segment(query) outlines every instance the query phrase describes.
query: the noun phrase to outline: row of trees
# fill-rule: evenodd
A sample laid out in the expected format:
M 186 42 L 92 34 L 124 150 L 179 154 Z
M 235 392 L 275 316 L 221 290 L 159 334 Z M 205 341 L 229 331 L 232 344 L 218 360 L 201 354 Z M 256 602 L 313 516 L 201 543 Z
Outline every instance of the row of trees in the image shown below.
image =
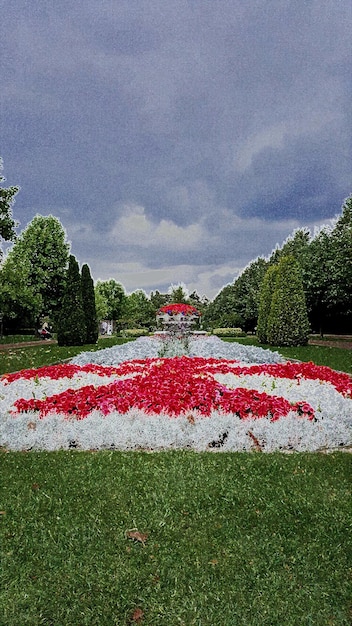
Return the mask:
M 277 264 L 270 266 L 265 274 L 260 294 L 258 316 L 257 335 L 260 342 L 272 345 L 287 346 L 305 345 L 308 341 L 308 337 L 310 328 L 300 269 L 298 263 L 292 255 L 282 256 Z
M 139 290 L 127 295 L 122 285 L 115 280 L 99 281 L 92 287 L 95 307 L 86 293 L 86 284 L 93 284 L 88 265 L 83 265 L 81 278 L 77 261 L 73 262 L 65 232 L 57 217 L 36 215 L 15 241 L 13 246 L 6 256 L 0 268 L 0 309 L 4 316 L 4 326 L 8 333 L 20 329 L 37 327 L 43 318 L 49 318 L 51 325 L 63 336 L 69 334 L 68 323 L 69 318 L 74 332 L 75 340 L 79 345 L 86 334 L 85 326 L 91 343 L 96 331 L 89 331 L 90 325 L 104 319 L 113 320 L 117 330 L 134 327 L 150 329 L 155 326 L 156 312 L 161 306 L 170 302 L 187 302 L 204 311 L 208 302 L 206 298 L 201 299 L 195 291 L 189 297 L 181 286 L 173 287 L 166 294 L 155 291 L 148 297 L 143 290 Z M 83 312 L 90 307 L 89 318 L 94 322 L 83 321 Z M 81 283 L 84 292 L 82 304 Z
M 197 308 L 203 314 L 208 305 L 208 301 L 206 297 L 201 298 L 195 291 L 188 296 L 185 289 L 181 285 L 175 286 L 171 286 L 167 293 L 162 293 L 158 291 L 151 292 L 149 298 L 143 290 L 137 290 L 127 295 L 122 285 L 113 279 L 106 281 L 97 281 L 95 288 L 95 297 L 98 319 L 105 319 L 114 320 L 117 329 L 122 330 L 128 328 L 140 328 L 151 329 L 155 327 L 155 322 L 156 314 L 160 307 L 169 303 L 184 303 L 191 304 Z
M 4 327 L 9 332 L 22 328 L 36 326 L 41 318 L 48 317 L 59 334 L 60 340 L 72 342 L 68 337 L 68 311 L 78 310 L 71 326 L 76 328 L 74 342 L 93 341 L 97 331 L 97 322 L 103 319 L 114 319 L 117 329 L 136 327 L 151 328 L 155 326 L 155 314 L 160 307 L 171 302 L 182 302 L 194 305 L 202 314 L 204 327 L 241 327 L 248 332 L 257 329 L 261 340 L 270 342 L 273 338 L 273 310 L 279 311 L 282 319 L 286 317 L 278 302 L 279 292 L 285 293 L 287 303 L 290 297 L 287 291 L 278 289 L 280 275 L 286 271 L 289 265 L 284 259 L 291 258 L 291 270 L 282 281 L 288 287 L 294 282 L 293 294 L 302 290 L 305 304 L 301 306 L 308 316 L 309 325 L 313 331 L 348 332 L 352 327 L 352 198 L 347 199 L 334 226 L 323 228 L 312 237 L 308 229 L 297 230 L 267 258 L 260 257 L 250 263 L 234 283 L 225 287 L 211 303 L 194 292 L 188 297 L 182 285 L 171 287 L 167 293 L 152 292 L 149 298 L 142 289 L 127 295 L 122 285 L 113 279 L 98 282 L 94 288 L 88 265 L 83 265 L 81 276 L 77 262 L 70 254 L 70 247 L 60 221 L 54 217 L 37 215 L 17 238 L 15 233 L 16 223 L 12 216 L 12 207 L 19 187 L 4 188 L 0 185 L 0 238 L 15 243 L 0 266 L 0 311 L 4 317 Z M 303 342 L 307 326 L 303 318 L 301 324 Z M 5 179 L 1 175 L 2 163 L 0 158 L 0 184 Z M 291 319 L 298 320 L 297 312 Z
M 57 337 L 59 345 L 72 345 L 95 344 L 98 338 L 98 322 L 96 312 L 94 286 L 88 265 L 84 264 L 80 275 L 78 262 L 74 256 L 70 255 L 64 290 L 57 322 Z
M 257 326 L 261 293 L 265 276 L 269 268 L 277 265 L 284 256 L 292 255 L 298 264 L 302 281 L 310 326 L 314 332 L 350 332 L 352 327 L 352 199 L 350 196 L 344 203 L 341 214 L 336 220 L 334 226 L 325 226 L 312 237 L 308 229 L 298 229 L 282 245 L 277 247 L 267 259 L 260 257 L 251 262 L 234 283 L 223 288 L 216 298 L 211 302 L 205 313 L 204 320 L 205 325 L 213 327 L 232 326 L 239 326 L 252 333 Z
M 70 249 L 65 232 L 59 220 L 51 215 L 46 217 L 37 215 L 16 239 L 13 246 L 7 254 L 0 269 L 0 302 L 1 310 L 4 316 L 5 327 L 11 330 L 18 327 L 25 328 L 34 327 L 42 317 L 49 317 L 52 323 L 56 326 L 60 311 L 66 283 Z

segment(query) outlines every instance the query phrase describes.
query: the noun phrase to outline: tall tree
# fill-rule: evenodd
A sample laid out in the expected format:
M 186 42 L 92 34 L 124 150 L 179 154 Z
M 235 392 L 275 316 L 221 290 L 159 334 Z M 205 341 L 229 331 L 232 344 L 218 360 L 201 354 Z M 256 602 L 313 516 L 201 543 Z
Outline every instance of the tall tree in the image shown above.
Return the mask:
M 32 328 L 37 324 L 42 308 L 42 297 L 31 284 L 29 279 L 31 271 L 30 261 L 25 257 L 15 259 L 11 256 L 0 270 L 0 310 L 4 316 L 4 326 L 7 331 L 14 331 L 18 328 Z
M 324 226 L 311 242 L 308 250 L 307 261 L 302 270 L 307 307 L 312 330 L 319 331 L 322 336 L 324 333 L 331 317 L 334 305 L 334 286 L 333 277 L 334 253 L 331 244 L 331 229 Z
M 143 290 L 137 290 L 126 297 L 124 308 L 124 314 L 123 318 L 125 327 L 130 328 L 150 328 L 154 326 L 156 322 L 155 314 L 155 310 L 153 305 Z
M 236 327 L 243 326 L 244 320 L 237 312 L 235 308 L 234 284 L 229 284 L 224 287 L 209 305 L 208 305 L 203 317 L 203 324 L 205 328 L 226 327 Z
M 0 158 L 0 238 L 6 241 L 13 241 L 16 237 L 15 229 L 17 225 L 12 216 L 12 206 L 15 201 L 15 197 L 20 188 L 17 186 L 13 186 L 6 188 L 1 185 L 1 183 L 6 180 L 1 174 L 3 167 L 3 160 Z M 2 251 L 0 247 L 0 258 L 2 255 Z
M 331 246 L 333 251 L 334 259 L 332 266 L 332 278 L 335 288 L 335 304 L 334 302 L 335 313 L 342 321 L 345 317 L 346 323 L 346 327 L 352 328 L 352 196 L 345 201 L 342 209 L 342 213 L 331 233 Z
M 235 281 L 233 287 L 234 310 L 242 321 L 241 325 L 244 330 L 253 332 L 257 324 L 260 295 L 261 288 L 268 265 L 266 260 L 261 257 L 259 257 L 248 265 Z
M 10 267 L 16 272 L 16 267 L 20 265 L 23 259 L 27 259 L 30 268 L 27 277 L 28 285 L 41 296 L 42 304 L 40 315 L 50 316 L 55 321 L 61 304 L 69 255 L 69 245 L 66 241 L 66 233 L 57 217 L 36 215 L 17 239 L 5 258 L 4 266 L 8 271 L 8 278 L 16 284 L 16 275 L 10 276 Z
M 169 294 L 161 293 L 157 290 L 154 292 L 152 291 L 150 295 L 150 300 L 154 308 L 155 312 L 155 313 L 163 306 L 169 303 L 170 303 L 170 298 Z
M 82 290 L 82 285 L 78 262 L 74 256 L 70 254 L 69 259 L 69 264 L 66 276 L 66 280 L 57 330 L 57 338 L 59 346 L 84 345 L 86 338 L 86 332 L 85 317 L 83 309 Z
M 282 257 L 278 265 L 276 279 L 266 331 L 268 343 L 272 345 L 287 346 L 295 346 L 308 344 L 309 324 L 300 268 L 298 263 L 292 255 L 288 256 Z
M 268 322 L 270 314 L 273 296 L 275 289 L 278 269 L 276 265 L 270 265 L 265 275 L 260 293 L 260 297 L 257 328 L 256 333 L 258 338 L 261 343 L 267 343 L 268 337 Z
M 305 257 L 308 252 L 310 241 L 310 233 L 308 228 L 302 228 L 294 231 L 284 242 L 281 246 L 275 248 L 270 257 L 269 262 L 271 264 L 277 264 L 283 256 L 293 255 L 302 267 L 305 262 Z
M 183 303 L 187 304 L 188 302 L 188 296 L 187 291 L 184 285 L 183 284 L 180 284 L 176 285 L 171 285 L 169 289 L 170 301 L 170 303 Z
M 112 278 L 106 281 L 97 281 L 95 288 L 96 299 L 99 306 L 99 311 L 106 314 L 98 320 L 104 319 L 119 321 L 123 314 L 124 304 L 126 297 L 125 291 L 122 285 Z
M 94 285 L 93 280 L 91 277 L 89 266 L 85 263 L 82 267 L 81 275 L 82 285 L 82 294 L 83 308 L 85 320 L 86 332 L 86 343 L 90 344 L 96 343 L 98 338 L 98 326 L 95 299 Z
M 188 303 L 193 306 L 201 313 L 202 317 L 203 317 L 206 311 L 209 304 L 209 300 L 205 295 L 201 296 L 196 292 L 198 291 L 193 291 L 190 295 L 189 294 Z

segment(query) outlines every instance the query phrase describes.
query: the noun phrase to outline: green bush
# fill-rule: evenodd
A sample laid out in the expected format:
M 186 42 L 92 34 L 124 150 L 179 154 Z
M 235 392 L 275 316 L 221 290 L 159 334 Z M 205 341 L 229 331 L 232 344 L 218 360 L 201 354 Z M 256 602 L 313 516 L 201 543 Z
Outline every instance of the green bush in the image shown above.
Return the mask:
M 82 283 L 82 294 L 83 308 L 85 320 L 86 332 L 86 337 L 85 342 L 88 344 L 93 344 L 97 342 L 98 338 L 98 326 L 95 301 L 95 296 L 93 279 L 91 277 L 89 266 L 85 263 L 82 267 L 81 277 Z
M 263 284 L 261 289 L 260 296 L 256 334 L 261 343 L 267 343 L 267 331 L 268 321 L 270 313 L 273 295 L 275 288 L 278 270 L 277 265 L 271 265 L 268 269 L 264 277 Z
M 59 319 L 57 333 L 58 346 L 74 346 L 84 345 L 86 337 L 86 329 L 82 298 L 82 286 L 78 263 L 74 256 L 70 255 L 65 287 Z
M 134 328 L 130 329 L 125 329 L 121 331 L 120 330 L 120 335 L 124 337 L 135 337 L 146 336 L 150 335 L 148 329 L 138 328 Z
M 309 324 L 306 304 L 299 264 L 292 255 L 282 257 L 278 265 L 276 278 L 267 325 L 267 341 L 270 345 L 285 346 L 293 346 L 306 345 L 308 341 L 309 329 Z
M 224 336 L 229 337 L 242 337 L 246 336 L 246 333 L 240 328 L 217 328 L 213 329 L 212 334 L 213 334 L 220 337 Z

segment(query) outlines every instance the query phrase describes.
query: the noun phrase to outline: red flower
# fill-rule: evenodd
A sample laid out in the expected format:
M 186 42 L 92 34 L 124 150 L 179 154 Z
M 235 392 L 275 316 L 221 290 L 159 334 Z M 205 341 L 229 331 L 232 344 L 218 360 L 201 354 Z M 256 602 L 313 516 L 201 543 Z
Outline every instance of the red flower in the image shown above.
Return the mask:
M 242 419 L 268 417 L 274 421 L 293 411 L 298 415 L 313 419 L 315 410 L 307 403 L 298 403 L 293 405 L 286 399 L 249 389 L 240 388 L 230 389 L 216 381 L 213 374 L 219 371 L 241 373 L 245 370 L 264 371 L 268 366 L 250 366 L 246 368 L 236 366 L 235 362 L 184 356 L 179 357 L 126 362 L 115 368 L 88 367 L 78 368 L 78 371 L 93 371 L 97 373 L 114 373 L 118 376 L 134 373 L 134 377 L 115 380 L 109 384 L 97 386 L 88 385 L 76 390 L 70 389 L 42 400 L 38 399 L 17 400 L 14 405 L 18 412 L 33 410 L 39 411 L 41 418 L 51 412 L 60 412 L 81 420 L 96 408 L 106 415 L 113 411 L 125 413 L 134 407 L 142 410 L 147 414 L 164 413 L 176 417 L 194 411 L 203 416 L 208 416 L 214 411 L 233 413 Z
M 199 312 L 194 306 L 186 304 L 178 303 L 180 304 L 171 304 L 163 306 L 159 309 L 158 314 L 163 314 L 174 315 L 178 314 L 187 315 L 193 315 L 200 316 Z

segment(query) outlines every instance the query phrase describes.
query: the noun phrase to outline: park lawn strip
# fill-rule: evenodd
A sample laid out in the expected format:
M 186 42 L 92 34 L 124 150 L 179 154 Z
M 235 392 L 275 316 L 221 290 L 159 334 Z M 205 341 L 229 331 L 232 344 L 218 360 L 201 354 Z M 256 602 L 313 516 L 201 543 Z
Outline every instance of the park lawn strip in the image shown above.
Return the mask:
M 94 351 L 125 343 L 133 339 L 114 337 L 99 338 L 97 344 L 93 344 L 81 346 L 59 346 L 55 344 L 48 344 L 42 343 L 37 346 L 24 347 L 19 343 L 18 347 L 0 351 L 0 375 L 25 369 L 41 367 L 47 365 L 63 362 L 79 354 L 83 351 Z
M 296 360 L 306 362 L 313 362 L 317 365 L 325 365 L 335 370 L 348 373 L 352 373 L 352 350 L 344 349 L 337 347 L 333 347 L 313 345 L 289 347 L 272 346 L 259 343 L 255 336 L 249 336 L 241 338 L 233 338 L 227 337 L 222 339 L 229 342 L 237 342 L 244 345 L 251 345 L 278 352 L 283 356 L 288 359 Z
M 135 340 L 131 338 L 124 338 L 113 336 L 106 338 L 99 338 L 97 344 L 81 346 L 62 347 L 52 344 L 27 347 L 17 347 L 4 351 L 0 351 L 0 375 L 25 369 L 43 366 L 63 362 L 85 351 L 95 351 Z M 249 336 L 242 338 L 221 338 L 224 340 L 263 348 L 278 352 L 288 359 L 293 359 L 307 362 L 311 361 L 318 365 L 325 365 L 338 371 L 352 373 L 352 351 L 339 348 L 313 345 L 294 347 L 276 347 L 260 344 L 255 336 Z
M 318 454 L 271 454 L 167 452 L 62 452 L 2 453 L 0 457 L 2 481 L 2 578 L 0 604 L 0 621 L 8 626 L 49 624 L 61 626 L 106 626 L 134 623 L 133 614 L 143 625 L 262 626 L 299 626 L 303 624 L 346 626 L 350 624 L 352 528 L 351 483 L 352 456 L 346 453 Z M 129 538 L 129 532 L 136 533 L 135 540 Z

